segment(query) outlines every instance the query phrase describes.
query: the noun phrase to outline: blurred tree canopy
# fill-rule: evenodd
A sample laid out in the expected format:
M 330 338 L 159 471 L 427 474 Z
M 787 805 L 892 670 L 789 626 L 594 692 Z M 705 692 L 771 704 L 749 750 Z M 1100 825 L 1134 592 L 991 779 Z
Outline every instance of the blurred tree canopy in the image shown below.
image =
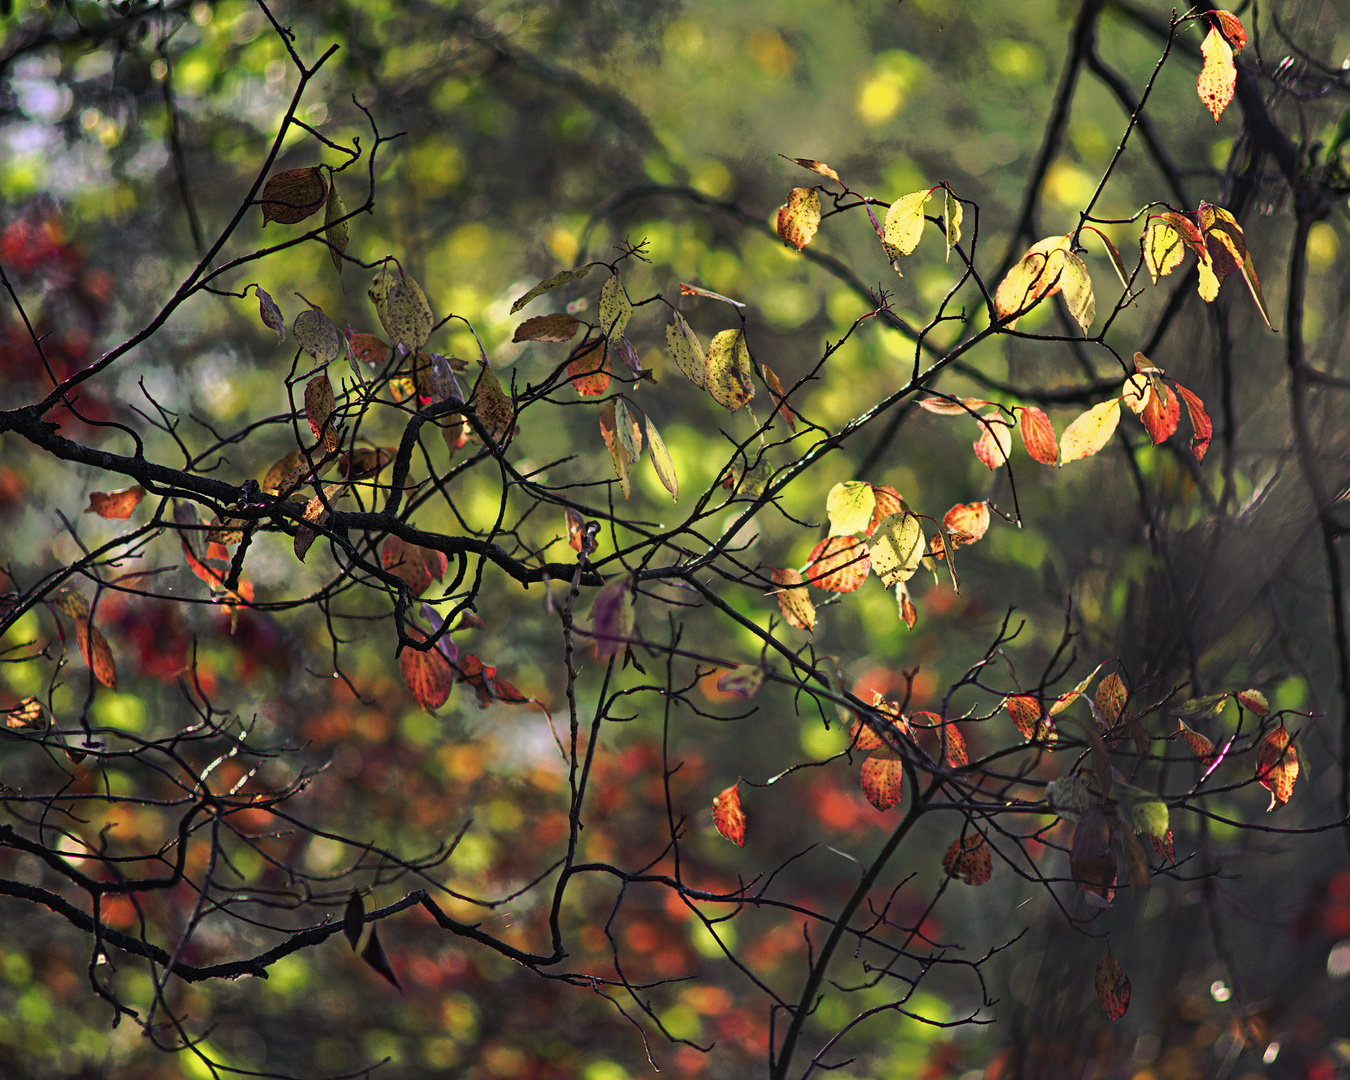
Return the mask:
M 282 0 L 15 2 L 0 25 L 0 734 L 0 1072 L 13 1077 L 229 1076 L 704 1077 L 1350 1077 L 1350 661 L 1342 548 L 1350 524 L 1346 333 L 1350 35 L 1330 0 L 1183 12 L 1136 0 L 834 2 Z

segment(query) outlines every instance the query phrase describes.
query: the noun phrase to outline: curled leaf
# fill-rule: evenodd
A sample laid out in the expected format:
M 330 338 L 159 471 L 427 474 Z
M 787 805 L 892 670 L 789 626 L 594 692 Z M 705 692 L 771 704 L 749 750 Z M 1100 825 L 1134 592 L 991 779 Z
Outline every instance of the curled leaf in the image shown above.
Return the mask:
M 259 302 L 260 316 L 263 323 L 277 334 L 278 343 L 284 342 L 286 335 L 284 319 L 278 307 L 272 297 L 260 287 L 255 286 L 255 291 Z
M 329 180 L 329 192 L 326 205 L 325 218 L 325 238 L 329 244 L 329 254 L 340 278 L 343 268 L 342 254 L 346 251 L 349 240 L 349 221 L 341 220 L 346 214 L 346 207 L 331 176 Z
M 1256 777 L 1260 784 L 1271 792 L 1270 809 L 1287 803 L 1291 796 L 1300 768 L 1297 752 L 1285 727 L 1281 725 L 1266 736 L 1257 748 Z
M 395 345 L 402 344 L 411 352 L 415 352 L 427 342 L 435 323 L 430 305 L 420 285 L 392 258 L 387 258 L 380 266 L 368 291 L 381 323 L 390 341 Z
M 138 486 L 109 493 L 95 492 L 90 494 L 88 507 L 85 512 L 92 512 L 110 520 L 125 520 L 130 517 L 145 495 L 145 488 Z
M 746 836 L 746 819 L 743 811 L 739 794 L 739 779 L 737 783 L 725 789 L 714 798 L 712 808 L 714 826 L 720 835 L 740 847 L 744 847 Z
M 589 273 L 594 263 L 573 269 L 564 270 L 541 282 L 533 287 L 514 302 L 510 310 L 510 314 L 515 314 L 534 299 L 546 292 L 561 285 L 583 278 Z

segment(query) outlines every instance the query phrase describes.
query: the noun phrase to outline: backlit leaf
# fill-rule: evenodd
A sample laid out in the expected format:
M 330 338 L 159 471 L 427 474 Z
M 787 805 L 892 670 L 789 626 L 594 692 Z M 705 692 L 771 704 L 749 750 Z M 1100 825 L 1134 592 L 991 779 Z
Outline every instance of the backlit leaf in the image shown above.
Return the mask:
M 1169 830 L 1169 812 L 1166 803 L 1151 792 L 1126 783 L 1117 782 L 1113 787 L 1122 819 L 1135 831 L 1161 839 Z
M 568 377 L 579 394 L 583 396 L 601 396 L 607 391 L 611 379 L 608 349 L 604 338 L 597 337 L 580 342 L 571 352 L 567 369 Z
M 739 794 L 739 780 L 737 783 L 724 790 L 714 798 L 712 809 L 714 826 L 720 835 L 740 847 L 744 847 L 746 836 L 746 819 L 743 811 Z
M 1181 234 L 1166 221 L 1161 219 L 1150 219 L 1145 231 L 1142 242 L 1144 259 L 1154 284 L 1162 277 L 1168 275 L 1182 262 L 1185 252 Z
M 1099 683 L 1094 700 L 1096 705 L 1109 726 L 1113 726 L 1121 717 L 1128 699 L 1128 692 L 1118 671 L 1112 671 Z
M 997 320 L 1007 320 L 1008 329 L 1014 328 L 1019 318 L 1044 298 L 1059 291 L 1065 260 L 1067 236 L 1046 238 L 1029 248 L 1020 261 L 1011 269 L 997 288 L 995 296 L 995 315 Z
M 705 382 L 705 374 L 707 363 L 703 348 L 698 338 L 680 313 L 675 311 L 673 322 L 666 327 L 667 342 L 673 357 L 681 371 L 698 386 L 703 387 Z
M 601 333 L 606 341 L 617 342 L 624 334 L 633 309 L 622 283 L 617 275 L 612 275 L 602 287 L 598 303 Z
M 318 166 L 284 171 L 272 176 L 264 186 L 258 201 L 262 208 L 264 226 L 270 221 L 286 224 L 298 223 L 323 208 L 327 194 L 327 187 L 322 170 Z
M 908 580 L 917 571 L 924 554 L 925 538 L 921 524 L 917 516 L 907 511 L 887 516 L 875 527 L 868 550 L 871 565 L 887 588 Z
M 946 242 L 947 260 L 951 253 L 961 240 L 961 227 L 963 219 L 963 210 L 961 202 L 954 196 L 950 190 L 944 189 L 944 207 L 943 220 Z
M 1240 52 L 1247 43 L 1247 35 L 1238 17 L 1227 11 L 1216 9 L 1208 12 L 1208 17 L 1215 20 L 1235 52 Z
M 869 539 L 873 536 L 878 525 L 887 517 L 893 514 L 900 513 L 907 509 L 906 505 L 897 490 L 893 487 L 886 485 L 873 485 L 875 504 L 871 521 L 866 530 L 866 534 Z
M 256 295 L 259 301 L 260 315 L 262 323 L 277 334 L 278 343 L 284 342 L 286 335 L 284 319 L 278 307 L 270 294 L 260 287 L 255 286 Z
M 857 480 L 835 484 L 828 494 L 826 506 L 831 536 L 846 536 L 864 532 L 871 523 L 876 503 L 875 495 L 871 484 Z
M 395 345 L 401 344 L 414 353 L 428 341 L 434 325 L 434 318 L 426 296 L 419 284 L 393 258 L 387 258 L 380 266 L 368 291 L 388 339 Z
M 862 585 L 869 571 L 869 552 L 861 540 L 851 537 L 828 537 L 815 546 L 810 555 L 804 575 L 807 582 L 825 590 L 844 593 L 854 591 Z
M 1039 701 L 1035 696 L 1028 694 L 1013 694 L 1005 700 L 1005 708 L 1017 729 L 1024 739 L 1030 742 L 1045 730 L 1049 724 L 1049 719 L 1045 718 Z
M 545 341 L 558 342 L 570 340 L 575 334 L 581 324 L 574 316 L 564 313 L 554 313 L 534 317 L 526 320 L 517 327 L 512 338 L 512 342 L 533 341 Z
M 969 763 L 967 746 L 964 738 L 954 721 L 945 723 L 940 737 L 945 738 L 947 747 L 945 757 L 947 766 L 952 769 L 964 768 Z
M 642 436 L 641 429 L 633 416 L 625 398 L 619 397 L 615 402 L 615 424 L 617 436 L 630 462 L 635 462 L 642 456 Z
M 974 503 L 954 505 L 943 517 L 943 526 L 952 534 L 950 538 L 953 548 L 971 544 L 982 538 L 987 531 L 991 519 L 988 502 L 982 501 Z
M 340 331 L 322 311 L 309 307 L 297 314 L 292 327 L 295 338 L 300 347 L 320 363 L 328 363 L 343 355 L 346 349 L 345 341 Z
M 449 697 L 454 684 L 454 670 L 442 652 L 434 648 L 423 651 L 405 647 L 399 657 L 400 674 L 416 701 L 427 711 L 433 711 L 445 704 Z M 420 643 L 427 641 L 427 635 L 417 627 L 407 626 L 407 633 L 409 638 Z
M 787 157 L 786 155 L 779 155 L 800 166 L 816 173 L 827 177 L 842 185 L 842 181 L 836 171 L 830 166 L 822 162 L 811 159 Z
M 801 251 L 814 237 L 821 221 L 821 205 L 819 196 L 815 188 L 793 188 L 790 192 L 786 203 L 778 209 L 776 225 L 778 234 L 783 241 Z
M 327 374 L 321 374 L 310 381 L 306 386 L 304 395 L 307 418 L 311 431 L 326 451 L 335 450 L 339 444 L 339 435 L 334 417 L 335 401 L 333 390 Z
M 447 566 L 447 559 L 444 553 L 408 543 L 396 535 L 390 535 L 381 549 L 381 560 L 385 569 L 405 582 L 414 596 L 419 595 L 429 587 L 432 582 L 442 580 Z
M 1201 46 L 1203 62 L 1197 85 L 1197 90 L 1201 101 L 1213 116 L 1217 124 L 1224 110 L 1231 101 L 1235 93 L 1237 72 L 1232 48 L 1217 27 L 1210 29 Z
M 1212 423 L 1200 399 L 1185 387 L 1178 385 L 1174 388 L 1186 405 L 1193 430 L 1191 448 L 1197 460 L 1202 461 L 1212 437 Z
M 514 302 L 509 313 L 514 314 L 537 297 L 554 288 L 572 281 L 582 279 L 591 271 L 593 264 L 589 264 L 584 266 L 560 272 L 534 286 Z
M 1085 334 L 1095 318 L 1095 298 L 1086 265 L 1076 253 L 1066 251 L 1063 255 L 1064 262 L 1059 284 L 1059 288 L 1071 315 Z
M 92 512 L 110 520 L 125 520 L 130 517 L 145 495 L 145 489 L 141 486 L 137 486 L 110 493 L 94 492 L 90 494 L 89 504 L 85 512 Z
M 783 419 L 791 432 L 796 433 L 796 421 L 794 412 L 788 403 L 781 382 L 776 374 L 767 364 L 761 364 L 761 371 L 764 379 L 778 407 L 777 412 Z
M 698 296 L 723 302 L 739 309 L 746 308 L 745 304 L 719 293 L 697 286 L 682 282 L 680 282 L 681 296 Z
M 1215 758 L 1215 750 L 1212 742 L 1205 736 L 1187 727 L 1182 721 L 1178 718 L 1179 733 L 1187 744 L 1191 751 L 1204 767 L 1208 768 Z
M 115 663 L 110 647 L 101 632 L 86 618 L 76 619 L 75 625 L 78 647 L 87 664 L 97 680 L 112 690 L 117 689 L 117 675 Z
M 1011 424 L 1001 417 L 992 415 L 980 418 L 980 436 L 974 443 L 975 454 L 980 461 L 993 471 L 1001 468 L 1008 460 L 1012 443 Z
M 678 502 L 679 486 L 674 463 L 664 442 L 649 414 L 644 417 L 648 444 L 650 448 L 652 464 L 659 480 L 671 494 L 674 501 Z
M 618 436 L 616 402 L 611 398 L 602 405 L 599 421 L 602 437 L 611 454 L 625 500 L 629 499 L 631 488 L 630 476 L 628 466 L 632 461 Z
M 1064 464 L 1096 454 L 1106 445 L 1115 431 L 1120 418 L 1120 399 L 1112 399 L 1094 406 L 1075 419 L 1065 430 L 1060 440 L 1060 463 Z
M 1077 698 L 1085 693 L 1090 683 L 1105 664 L 1104 662 L 1095 668 L 1078 684 L 1070 690 L 1058 696 L 1048 711 L 1050 716 L 1058 715 L 1072 704 Z
M 1256 763 L 1256 777 L 1261 785 L 1271 791 L 1270 809 L 1289 802 L 1300 769 L 1298 755 L 1288 731 L 1282 725 L 1265 736 L 1258 748 Z
M 1254 689 L 1248 689 L 1239 692 L 1236 696 L 1240 705 L 1244 708 L 1258 716 L 1265 716 L 1269 711 L 1269 704 L 1265 696 L 1261 691 Z
M 765 679 L 764 669 L 754 665 L 742 665 L 721 675 L 717 680 L 716 687 L 719 692 L 745 699 L 753 697 L 763 684 Z
M 808 633 L 814 632 L 816 614 L 814 605 L 810 598 L 809 591 L 803 584 L 803 575 L 795 569 L 772 569 L 771 574 L 772 580 L 780 587 L 776 592 L 780 609 L 789 624 Z
M 1180 402 L 1177 395 L 1171 392 L 1166 385 L 1159 380 L 1158 386 L 1153 387 L 1141 416 L 1141 420 L 1155 445 L 1163 442 L 1175 432 L 1180 418 Z
M 912 630 L 917 621 L 917 612 L 905 584 L 900 583 L 895 586 L 895 591 L 900 618 L 908 628 Z
M 953 841 L 943 856 L 942 865 L 945 872 L 973 886 L 983 885 L 989 881 L 992 873 L 992 857 L 985 838 L 980 833 L 972 833 Z
M 874 753 L 863 762 L 860 775 L 861 790 L 870 803 L 879 811 L 885 811 L 899 803 L 902 797 L 903 766 L 898 757 L 891 751 L 883 749 Z
M 566 507 L 565 514 L 568 531 L 569 544 L 576 552 L 581 552 L 587 547 L 587 529 L 586 520 L 582 514 L 571 507 Z
M 1096 993 L 1103 1008 L 1112 1021 L 1120 1019 L 1127 1011 L 1130 999 L 1130 984 L 1119 964 L 1109 951 L 1100 959 L 1095 970 L 1094 983 Z
M 1053 426 L 1044 411 L 1036 407 L 1024 407 L 1016 408 L 1019 421 L 1019 429 L 1026 450 L 1033 459 L 1045 464 L 1055 464 L 1058 457 L 1058 446 Z
M 505 442 L 512 435 L 514 420 L 514 409 L 510 397 L 506 394 L 498 377 L 490 367 L 482 364 L 480 374 L 470 399 L 475 408 L 475 413 L 492 438 L 499 443 Z
M 920 241 L 925 223 L 924 206 L 932 197 L 932 189 L 925 189 L 902 196 L 891 205 L 886 215 L 883 237 L 883 244 L 887 257 L 895 264 L 899 257 L 911 255 Z
M 379 369 L 392 357 L 391 346 L 376 335 L 363 333 L 348 334 L 348 345 L 351 355 L 359 361 L 364 361 L 373 369 Z
M 970 415 L 980 408 L 993 404 L 985 400 L 969 398 L 964 399 L 960 398 L 950 399 L 935 397 L 926 397 L 918 400 L 918 405 L 926 411 L 939 415 L 957 416 Z
M 728 329 L 720 332 L 712 339 L 707 350 L 704 381 L 707 388 L 718 402 L 733 412 L 751 400 L 754 394 L 752 363 L 743 331 Z
M 6 728 L 13 730 L 41 730 L 47 727 L 41 703 L 35 697 L 29 696 L 14 706 L 3 711 Z
M 330 245 L 329 254 L 340 277 L 343 270 L 342 254 L 346 251 L 349 240 L 349 222 L 341 220 L 346 214 L 345 204 L 337 190 L 334 180 L 329 176 L 329 192 L 326 205 L 325 218 L 325 237 Z

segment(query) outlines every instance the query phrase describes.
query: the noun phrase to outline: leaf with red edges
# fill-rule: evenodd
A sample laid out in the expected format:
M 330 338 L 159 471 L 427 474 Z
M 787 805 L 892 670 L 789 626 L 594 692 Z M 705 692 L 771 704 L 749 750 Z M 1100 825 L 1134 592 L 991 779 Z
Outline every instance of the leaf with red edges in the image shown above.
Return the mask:
M 871 755 L 863 764 L 861 771 L 861 789 L 868 800 L 878 811 L 885 811 L 899 803 L 902 796 L 902 764 L 897 755 L 887 749 L 882 749 Z
M 426 710 L 433 711 L 446 703 L 453 687 L 454 672 L 444 655 L 436 648 L 421 651 L 405 647 L 399 657 L 400 674 L 416 701 Z M 427 638 L 421 630 L 412 626 L 407 626 L 408 638 L 423 643 Z
M 842 537 L 834 536 L 821 541 L 811 552 L 804 575 L 806 581 L 822 589 L 843 593 L 855 591 L 864 583 L 870 568 L 868 550 L 863 541 L 855 537 Z
M 1044 411 L 1038 408 L 1025 406 L 1016 408 L 1019 420 L 1019 429 L 1026 450 L 1033 459 L 1045 464 L 1055 464 L 1058 457 L 1058 446 L 1053 426 Z
M 740 847 L 744 846 L 746 838 L 746 819 L 743 811 L 739 794 L 739 781 L 724 790 L 714 798 L 712 808 L 714 825 L 720 835 Z
M 773 582 L 780 587 L 776 592 L 780 610 L 790 625 L 810 633 L 814 632 L 816 612 L 808 590 L 803 584 L 803 575 L 795 569 L 772 569 L 771 574 Z
M 1177 395 L 1171 392 L 1165 384 L 1159 379 L 1149 395 L 1141 416 L 1141 420 L 1155 445 L 1163 442 L 1172 435 L 1178 425 L 1180 417 L 1180 402 Z
M 1269 809 L 1286 804 L 1290 799 L 1300 768 L 1297 752 L 1285 727 L 1281 725 L 1266 736 L 1259 745 L 1257 754 L 1256 777 L 1261 785 L 1271 791 L 1272 798 Z
M 595 338 L 581 341 L 572 351 L 567 368 L 569 378 L 581 396 L 599 396 L 607 391 L 610 381 L 610 365 L 605 339 Z
M 974 543 L 984 536 L 990 524 L 989 504 L 985 501 L 955 505 L 944 515 L 943 524 L 951 534 L 952 547 L 956 548 Z
M 1173 385 L 1186 405 L 1194 433 L 1191 440 L 1191 448 L 1197 460 L 1202 461 L 1212 437 L 1212 423 L 1200 399 L 1188 389 L 1178 384 Z
M 866 535 L 870 540 L 880 522 L 890 515 L 903 512 L 906 508 L 905 503 L 896 489 L 887 485 L 873 485 L 875 504 L 871 521 L 866 530 Z

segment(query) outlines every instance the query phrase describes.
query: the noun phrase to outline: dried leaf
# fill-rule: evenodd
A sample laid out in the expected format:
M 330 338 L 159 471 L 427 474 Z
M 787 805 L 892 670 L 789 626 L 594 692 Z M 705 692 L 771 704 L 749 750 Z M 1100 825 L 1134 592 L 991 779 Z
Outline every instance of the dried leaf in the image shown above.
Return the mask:
M 571 352 L 567 369 L 567 375 L 580 396 L 600 396 L 607 391 L 611 378 L 608 348 L 605 339 L 597 337 L 580 342 Z
M 427 343 L 434 325 L 434 318 L 427 297 L 418 283 L 393 258 L 387 258 L 380 266 L 368 291 L 388 339 L 395 345 L 401 344 L 414 353 Z
M 377 370 L 389 361 L 393 354 L 391 346 L 376 335 L 363 333 L 353 333 L 348 335 L 348 345 L 351 355 L 357 360 L 366 362 L 373 370 Z
M 1065 430 L 1060 440 L 1060 463 L 1064 464 L 1096 454 L 1105 446 L 1115 432 L 1120 416 L 1120 399 L 1112 399 L 1094 406 L 1075 419 Z
M 264 226 L 271 220 L 285 225 L 297 223 L 312 215 L 324 206 L 327 194 L 327 188 L 322 169 L 316 166 L 306 168 L 287 170 L 272 176 L 264 186 L 258 201 L 262 208 Z
M 364 921 L 364 901 L 359 893 L 354 889 L 344 911 L 344 934 L 353 950 L 357 948 Z
M 869 571 L 869 553 L 861 540 L 851 537 L 828 537 L 815 546 L 810 555 L 804 575 L 807 582 L 825 590 L 844 593 L 854 591 L 861 586 Z
M 719 692 L 746 699 L 753 697 L 763 684 L 765 677 L 765 669 L 752 665 L 742 665 L 718 677 L 716 688 Z
M 618 276 L 613 274 L 605 283 L 601 290 L 598 304 L 602 336 L 608 342 L 617 342 L 623 335 L 632 313 L 632 305 Z
M 1288 803 L 1300 770 L 1298 755 L 1288 731 L 1282 725 L 1265 736 L 1257 749 L 1256 777 L 1262 786 L 1271 791 L 1270 809 Z
M 624 577 L 608 583 L 597 592 L 590 614 L 596 657 L 602 659 L 623 653 L 632 638 L 635 623 L 634 614 L 634 601 L 628 577 Z
M 978 833 L 971 833 L 952 842 L 943 857 L 942 865 L 945 872 L 972 886 L 979 886 L 989 882 L 992 871 L 992 856 L 984 836 Z
M 739 309 L 746 308 L 745 304 L 719 293 L 686 283 L 681 282 L 680 287 L 682 296 L 698 296 L 723 302 Z
M 777 233 L 784 242 L 800 251 L 814 238 L 821 220 L 821 201 L 815 188 L 793 188 L 790 192 L 786 203 L 778 210 L 776 223 Z
M 1019 429 L 1025 447 L 1029 455 L 1041 463 L 1054 465 L 1058 457 L 1058 446 L 1053 426 L 1044 411 L 1036 407 L 1018 407 L 1016 411 L 1019 419 Z
M 761 364 L 760 369 L 764 379 L 777 405 L 778 414 L 782 417 L 791 432 L 796 433 L 796 421 L 794 412 L 788 403 L 781 383 L 778 377 L 768 365 Z
M 753 368 L 743 330 L 722 330 L 712 339 L 707 350 L 704 383 L 717 402 L 734 413 L 754 397 Z
M 335 406 L 335 399 L 331 383 L 326 373 L 313 378 L 307 385 L 304 394 L 307 419 L 311 430 L 326 452 L 336 450 L 340 441 L 340 436 L 334 416 Z
M 1010 454 L 1012 441 L 1011 425 L 1008 421 L 997 414 L 991 414 L 980 418 L 981 437 L 974 443 L 975 454 L 980 461 L 993 471 L 999 469 L 1006 463 Z
M 581 513 L 570 507 L 566 507 L 565 514 L 568 530 L 569 544 L 576 552 L 582 552 L 587 546 L 586 538 L 587 534 L 586 520 Z
M 802 167 L 835 181 L 843 186 L 843 183 L 835 170 L 825 163 L 811 159 L 787 157 L 786 155 L 779 155 Z
M 1114 671 L 1103 678 L 1097 689 L 1094 700 L 1097 707 L 1109 726 L 1114 726 L 1121 717 L 1128 699 L 1128 692 L 1119 673 Z
M 1100 1002 L 1107 1015 L 1114 1021 L 1120 1019 L 1127 1011 L 1130 999 L 1130 984 L 1119 964 L 1108 950 L 1107 954 L 1100 959 L 1096 968 L 1094 980 L 1095 989 Z
M 284 319 L 278 307 L 273 299 L 265 290 L 255 285 L 255 291 L 259 301 L 260 317 L 265 326 L 277 333 L 278 343 L 284 342 L 286 335 Z
M 744 847 L 746 836 L 746 819 L 743 811 L 739 794 L 739 781 L 724 790 L 714 798 L 712 808 L 714 825 L 720 835 L 740 847 Z
M 535 341 L 561 342 L 570 340 L 574 336 L 581 324 L 574 316 L 564 313 L 555 313 L 533 317 L 526 320 L 517 327 L 512 338 L 512 342 Z
M 589 264 L 584 266 L 573 269 L 561 271 L 533 287 L 513 303 L 509 313 L 514 314 L 540 295 L 556 287 L 585 277 L 595 264 Z
M 93 512 L 104 518 L 114 520 L 125 520 L 129 518 L 145 495 L 145 488 L 137 486 L 110 493 L 95 492 L 90 494 L 88 507 L 85 512 Z
M 76 619 L 75 625 L 78 647 L 87 664 L 97 680 L 112 690 L 117 689 L 117 676 L 115 662 L 109 645 L 99 630 L 86 617 Z
M 966 767 L 969 762 L 967 746 L 964 737 L 957 727 L 954 721 L 944 723 L 941 738 L 945 738 L 946 742 L 945 762 L 950 769 L 958 769 Z
M 907 511 L 889 516 L 876 525 L 868 551 L 871 565 L 887 588 L 908 580 L 917 571 L 924 554 L 925 540 L 921 524 L 917 516 Z
M 46 726 L 46 722 L 41 704 L 35 697 L 29 696 L 14 706 L 4 711 L 6 727 L 12 730 L 43 730 Z
M 1269 711 L 1269 704 L 1265 696 L 1261 691 L 1254 689 L 1248 689 L 1239 692 L 1236 696 L 1238 702 L 1244 708 L 1258 716 L 1265 716 Z
M 483 365 L 477 382 L 470 398 L 475 408 L 475 413 L 492 438 L 499 443 L 503 443 L 512 436 L 515 416 L 511 399 L 506 394 L 499 379 L 489 366 Z
M 809 591 L 804 585 L 802 573 L 794 569 L 773 569 L 770 574 L 775 584 L 783 587 L 776 591 L 780 610 L 790 625 L 810 633 L 814 632 L 816 614 L 814 605 L 810 598 Z
M 983 501 L 974 503 L 954 505 L 944 516 L 943 525 L 951 535 L 950 539 L 952 548 L 956 548 L 974 543 L 983 537 L 987 531 L 991 519 L 988 502 Z
M 1197 460 L 1202 461 L 1212 437 L 1212 423 L 1201 401 L 1194 393 L 1182 386 L 1176 385 L 1177 392 L 1186 405 L 1193 430 L 1191 449 Z
M 328 363 L 342 356 L 346 349 L 346 343 L 340 331 L 322 311 L 309 307 L 297 314 L 292 329 L 296 340 L 300 347 L 321 364 Z
M 447 566 L 447 559 L 444 553 L 408 543 L 398 536 L 389 536 L 381 550 L 381 558 L 385 569 L 405 582 L 413 596 L 420 595 L 434 581 L 441 581 Z

